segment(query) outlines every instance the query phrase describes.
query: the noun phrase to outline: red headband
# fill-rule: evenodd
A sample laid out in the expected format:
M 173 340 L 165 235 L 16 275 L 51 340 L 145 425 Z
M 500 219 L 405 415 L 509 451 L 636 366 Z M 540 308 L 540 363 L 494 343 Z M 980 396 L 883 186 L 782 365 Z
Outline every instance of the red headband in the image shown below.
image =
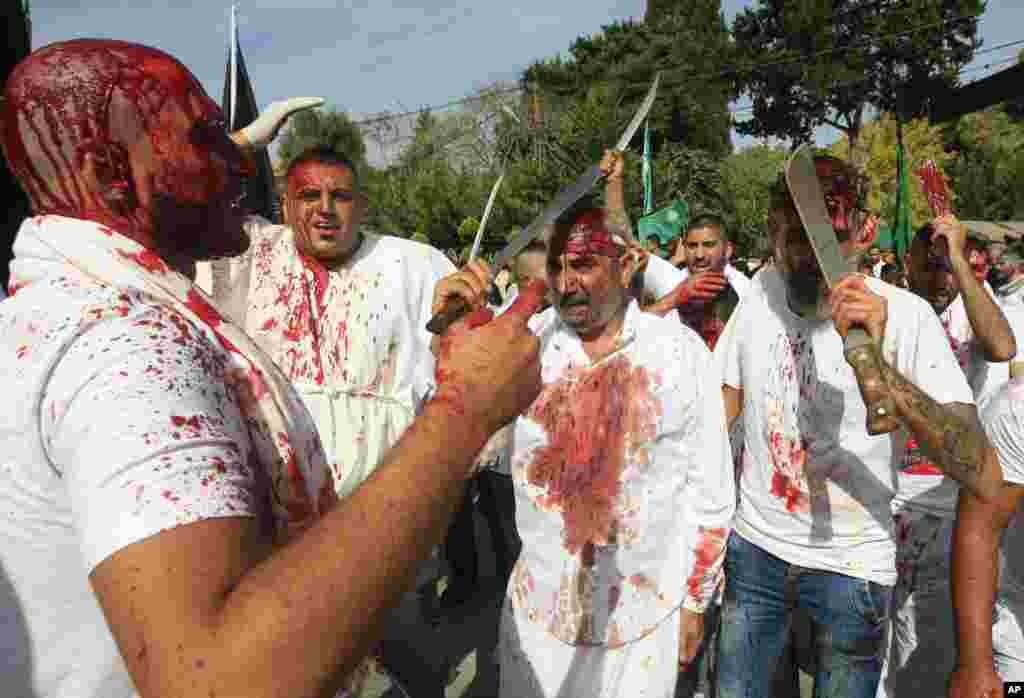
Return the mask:
M 570 229 L 565 248 L 565 252 L 569 254 L 588 254 L 599 255 L 617 258 L 625 251 L 625 244 L 621 237 L 607 232 L 602 211 L 586 211 L 578 217 Z

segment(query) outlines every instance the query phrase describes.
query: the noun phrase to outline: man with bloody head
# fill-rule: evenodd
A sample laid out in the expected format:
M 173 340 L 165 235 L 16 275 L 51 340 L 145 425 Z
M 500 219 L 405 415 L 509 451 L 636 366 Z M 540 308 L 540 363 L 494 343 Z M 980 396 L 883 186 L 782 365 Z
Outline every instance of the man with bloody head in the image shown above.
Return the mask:
M 225 132 L 220 110 L 181 62 L 156 49 L 117 41 L 84 39 L 45 46 L 17 66 L 8 79 L 0 125 L 4 155 L 32 201 L 34 216 L 24 222 L 14 245 L 12 297 L 0 304 L 0 373 L 8 397 L 0 406 L 0 449 L 5 455 L 0 481 L 0 566 L 3 570 L 0 681 L 6 694 L 57 697 L 334 695 L 377 637 L 382 611 L 395 602 L 418 562 L 441 539 L 473 457 L 491 433 L 529 406 L 540 390 L 535 340 L 524 318 L 540 301 L 524 293 L 521 307 L 477 330 L 452 332 L 439 355 L 436 392 L 404 439 L 386 457 L 375 478 L 338 507 L 333 482 L 313 421 L 284 375 L 244 331 L 220 314 L 189 278 L 196 261 L 246 250 L 239 199 L 246 158 Z
M 317 423 L 333 471 L 339 495 L 346 496 L 370 475 L 384 454 L 410 424 L 434 374 L 427 323 L 431 315 L 435 286 L 456 269 L 439 250 L 410 240 L 367 233 L 360 228 L 367 203 L 355 166 L 346 156 L 327 147 L 313 147 L 299 154 L 287 167 L 284 200 L 285 225 L 275 225 L 254 216 L 245 225 L 253 242 L 247 254 L 231 261 L 230 286 L 216 294 L 221 307 L 247 330 L 294 383 Z
M 715 350 L 729 422 L 743 414 L 744 455 L 738 468 L 739 500 L 727 551 L 717 696 L 721 698 L 761 695 L 779 669 L 791 613 L 803 611 L 816 627 L 815 695 L 875 698 L 882 667 L 886 622 L 896 576 L 896 548 L 891 507 L 896 469 L 906 445 L 905 432 L 870 436 L 865 429 L 866 410 L 854 372 L 844 356 L 843 339 L 853 324 L 864 328 L 878 347 L 885 390 L 892 396 L 900 421 L 944 472 L 983 498 L 994 497 L 1002 483 L 997 459 L 977 422 L 972 396 L 933 312 L 914 294 L 853 272 L 829 289 L 784 179 L 775 188 L 769 219 L 775 264 L 759 274 L 760 290 L 741 303 Z M 816 158 L 815 164 L 842 253 L 854 260 L 873 242 L 874 228 L 858 208 L 852 168 L 833 158 Z
M 515 422 L 510 466 L 516 491 L 516 517 L 523 548 L 511 577 L 501 625 L 501 696 L 527 698 L 546 696 L 672 696 L 679 668 L 692 661 L 701 637 L 703 614 L 717 584 L 734 504 L 734 492 L 718 380 L 713 376 L 710 353 L 694 333 L 677 322 L 641 312 L 629 289 L 641 253 L 610 228 L 603 209 L 581 209 L 554 227 L 547 249 L 547 280 L 553 305 L 530 322 L 542 345 L 541 366 L 545 386 L 539 399 Z

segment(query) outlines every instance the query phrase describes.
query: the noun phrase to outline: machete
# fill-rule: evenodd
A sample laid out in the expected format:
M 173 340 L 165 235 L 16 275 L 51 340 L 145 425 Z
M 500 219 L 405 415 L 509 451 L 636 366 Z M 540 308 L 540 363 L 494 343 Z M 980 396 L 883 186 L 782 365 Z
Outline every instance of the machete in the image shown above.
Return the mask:
M 850 266 L 842 255 L 826 204 L 825 197 L 816 171 L 811 146 L 805 145 L 798 149 L 787 162 L 785 170 L 786 182 L 826 282 L 831 289 L 844 275 L 851 273 Z M 867 433 L 877 435 L 892 432 L 900 426 L 894 401 L 889 394 L 881 372 L 878 349 L 864 329 L 851 326 L 844 341 L 844 353 L 855 373 L 861 394 L 867 408 Z
M 492 264 L 492 268 L 499 269 L 512 261 L 519 252 L 544 231 L 547 226 L 553 223 L 567 210 L 588 193 L 602 176 L 600 163 L 595 163 L 574 181 L 560 190 L 556 196 L 528 226 L 517 234 L 495 257 Z M 624 150 L 649 112 L 655 100 L 661 73 L 657 73 L 644 99 L 627 127 L 616 144 L 615 150 Z M 443 334 L 451 324 L 457 321 L 470 311 L 471 307 L 459 297 L 448 302 L 444 309 L 431 318 L 426 329 L 435 334 Z

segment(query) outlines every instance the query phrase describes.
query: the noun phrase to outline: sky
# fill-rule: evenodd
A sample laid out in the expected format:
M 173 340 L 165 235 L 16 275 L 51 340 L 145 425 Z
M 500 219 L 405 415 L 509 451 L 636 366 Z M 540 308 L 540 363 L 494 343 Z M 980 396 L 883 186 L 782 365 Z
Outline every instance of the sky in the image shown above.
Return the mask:
M 238 3 L 238 22 L 241 45 L 260 107 L 289 96 L 321 96 L 330 108 L 351 112 L 355 118 L 384 111 L 399 112 L 447 103 L 498 81 L 514 81 L 531 62 L 565 52 L 576 37 L 600 31 L 602 26 L 618 20 L 642 18 L 645 0 L 428 0 L 244 0 Z M 223 86 L 230 3 L 205 0 L 167 0 L 158 6 L 136 6 L 122 0 L 32 0 L 33 47 L 76 37 L 102 37 L 129 40 L 158 47 L 176 56 L 194 72 L 209 93 L 219 102 Z M 980 26 L 984 49 L 1024 38 L 1024 0 L 990 0 Z M 1015 56 L 1024 44 L 978 56 L 972 67 Z M 752 1 L 722 0 L 727 22 Z M 836 131 L 824 128 L 815 135 L 820 143 L 836 140 Z M 992 70 L 979 68 L 963 75 L 964 81 L 985 77 Z M 733 143 L 739 148 L 754 141 L 734 135 Z

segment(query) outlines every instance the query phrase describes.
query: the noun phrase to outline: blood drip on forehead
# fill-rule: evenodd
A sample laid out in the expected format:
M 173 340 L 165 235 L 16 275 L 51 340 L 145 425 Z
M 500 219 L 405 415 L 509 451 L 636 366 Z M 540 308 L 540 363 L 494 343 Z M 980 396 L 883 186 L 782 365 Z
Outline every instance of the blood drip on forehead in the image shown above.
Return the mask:
M 315 160 L 307 160 L 296 164 L 288 174 L 287 183 L 287 189 L 289 197 L 295 197 L 303 188 L 322 189 L 334 180 L 338 179 L 345 170 L 343 166 L 333 163 L 323 162 Z
M 826 204 L 834 230 L 852 234 L 851 228 L 853 224 L 850 218 L 851 213 L 856 209 L 857 199 L 857 193 L 854 180 L 855 174 L 846 163 L 835 158 L 827 157 L 819 157 L 814 160 L 816 172 L 825 194 Z
M 192 121 L 219 113 L 215 104 L 206 96 L 198 82 L 180 62 L 162 51 L 141 45 L 112 40 L 80 39 L 51 45 L 38 50 L 14 68 L 5 88 L 7 107 L 2 116 L 2 146 L 13 171 L 32 198 L 36 212 L 76 214 L 96 207 L 79 176 L 84 151 L 88 150 L 95 154 L 112 153 L 133 141 L 132 120 L 137 130 L 139 121 L 154 145 L 154 158 L 172 157 L 175 139 L 169 137 L 171 129 L 181 127 L 180 123 L 168 123 L 167 107 L 175 106 Z M 128 104 L 135 113 L 131 119 L 117 118 L 117 104 Z M 174 182 L 159 182 L 173 192 Z

